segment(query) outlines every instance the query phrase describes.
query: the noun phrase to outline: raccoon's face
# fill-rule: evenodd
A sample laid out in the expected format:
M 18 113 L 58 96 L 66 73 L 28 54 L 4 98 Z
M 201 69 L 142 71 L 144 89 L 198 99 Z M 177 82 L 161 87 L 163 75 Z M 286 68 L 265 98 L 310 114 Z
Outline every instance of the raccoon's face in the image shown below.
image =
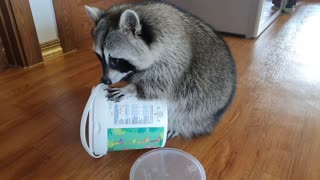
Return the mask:
M 138 15 L 135 11 L 118 6 L 120 7 L 114 7 L 107 11 L 91 7 L 85 7 L 89 15 L 94 21 L 96 25 L 93 29 L 92 34 L 94 41 L 93 49 L 97 55 L 101 63 L 103 69 L 102 82 L 108 84 L 118 82 L 129 74 L 147 69 L 155 62 L 150 49 L 150 44 L 152 40 L 152 35 L 147 27 L 143 25 Z

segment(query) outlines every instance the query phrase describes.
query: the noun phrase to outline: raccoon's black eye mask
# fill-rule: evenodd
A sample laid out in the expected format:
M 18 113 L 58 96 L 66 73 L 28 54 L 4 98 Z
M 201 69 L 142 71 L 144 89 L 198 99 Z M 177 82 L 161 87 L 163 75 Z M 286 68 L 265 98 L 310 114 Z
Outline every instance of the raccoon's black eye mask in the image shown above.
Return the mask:
M 104 53 L 102 53 L 102 56 L 100 56 L 97 52 L 96 55 L 101 63 L 103 72 L 103 76 L 105 76 L 108 72 L 108 68 L 113 69 L 118 71 L 122 73 L 128 73 L 123 79 L 121 80 L 129 81 L 133 74 L 137 72 L 136 68 L 126 60 L 124 59 L 119 58 L 109 57 L 109 65 L 107 65 L 106 60 Z M 100 82 L 104 82 L 105 84 L 109 84 L 113 83 L 109 80 L 106 80 L 102 78 Z M 101 51 L 103 52 L 103 50 Z M 127 72 L 131 72 L 129 73 Z
M 126 60 L 125 59 L 117 58 L 116 58 L 109 56 L 109 66 L 110 68 L 118 71 L 122 73 L 126 73 L 130 71 L 135 72 L 136 70 L 136 68 Z

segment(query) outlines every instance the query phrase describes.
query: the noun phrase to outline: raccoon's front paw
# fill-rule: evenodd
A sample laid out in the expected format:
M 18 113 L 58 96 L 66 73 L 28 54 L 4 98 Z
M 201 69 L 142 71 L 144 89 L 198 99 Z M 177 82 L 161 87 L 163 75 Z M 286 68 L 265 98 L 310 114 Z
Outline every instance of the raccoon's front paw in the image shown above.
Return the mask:
M 136 88 L 134 84 L 130 84 L 126 86 L 121 88 L 107 88 L 108 94 L 106 97 L 111 101 L 119 102 L 123 99 L 127 98 L 128 97 L 133 97 L 137 96 L 137 93 Z

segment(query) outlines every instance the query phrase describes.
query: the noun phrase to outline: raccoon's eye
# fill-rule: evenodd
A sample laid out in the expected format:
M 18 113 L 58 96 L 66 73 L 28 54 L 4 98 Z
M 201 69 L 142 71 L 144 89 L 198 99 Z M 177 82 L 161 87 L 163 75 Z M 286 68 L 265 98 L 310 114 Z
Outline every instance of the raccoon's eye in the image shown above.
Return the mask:
M 109 57 L 110 64 L 111 63 L 117 65 L 123 61 L 124 61 L 124 60 L 117 58 Z
M 113 68 L 114 68 L 120 65 L 120 59 L 111 57 L 109 57 L 109 65 Z
M 135 67 L 128 62 L 127 60 L 119 58 L 114 58 L 109 56 L 109 65 L 111 69 L 117 70 L 123 73 L 124 72 L 135 71 Z

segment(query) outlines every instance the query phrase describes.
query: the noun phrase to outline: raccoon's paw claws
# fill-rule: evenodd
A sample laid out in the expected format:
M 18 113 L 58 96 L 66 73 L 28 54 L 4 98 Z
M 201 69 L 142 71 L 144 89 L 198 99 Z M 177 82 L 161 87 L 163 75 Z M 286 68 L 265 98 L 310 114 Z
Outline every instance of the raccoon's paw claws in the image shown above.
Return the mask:
M 109 90 L 107 88 L 108 93 L 106 97 L 107 97 L 109 101 L 113 101 L 118 102 L 125 96 L 123 94 L 119 94 L 121 93 L 119 89 L 115 89 Z
M 167 139 L 173 139 L 173 138 L 178 136 L 180 134 L 173 130 L 168 130 L 167 133 Z
M 136 96 L 136 89 L 134 85 L 129 85 L 122 88 L 108 88 L 106 89 L 108 93 L 106 97 L 107 97 L 109 101 L 112 101 L 119 102 L 125 98 L 129 97 Z
M 113 93 L 119 90 L 119 88 L 109 88 L 105 89 L 108 93 Z

